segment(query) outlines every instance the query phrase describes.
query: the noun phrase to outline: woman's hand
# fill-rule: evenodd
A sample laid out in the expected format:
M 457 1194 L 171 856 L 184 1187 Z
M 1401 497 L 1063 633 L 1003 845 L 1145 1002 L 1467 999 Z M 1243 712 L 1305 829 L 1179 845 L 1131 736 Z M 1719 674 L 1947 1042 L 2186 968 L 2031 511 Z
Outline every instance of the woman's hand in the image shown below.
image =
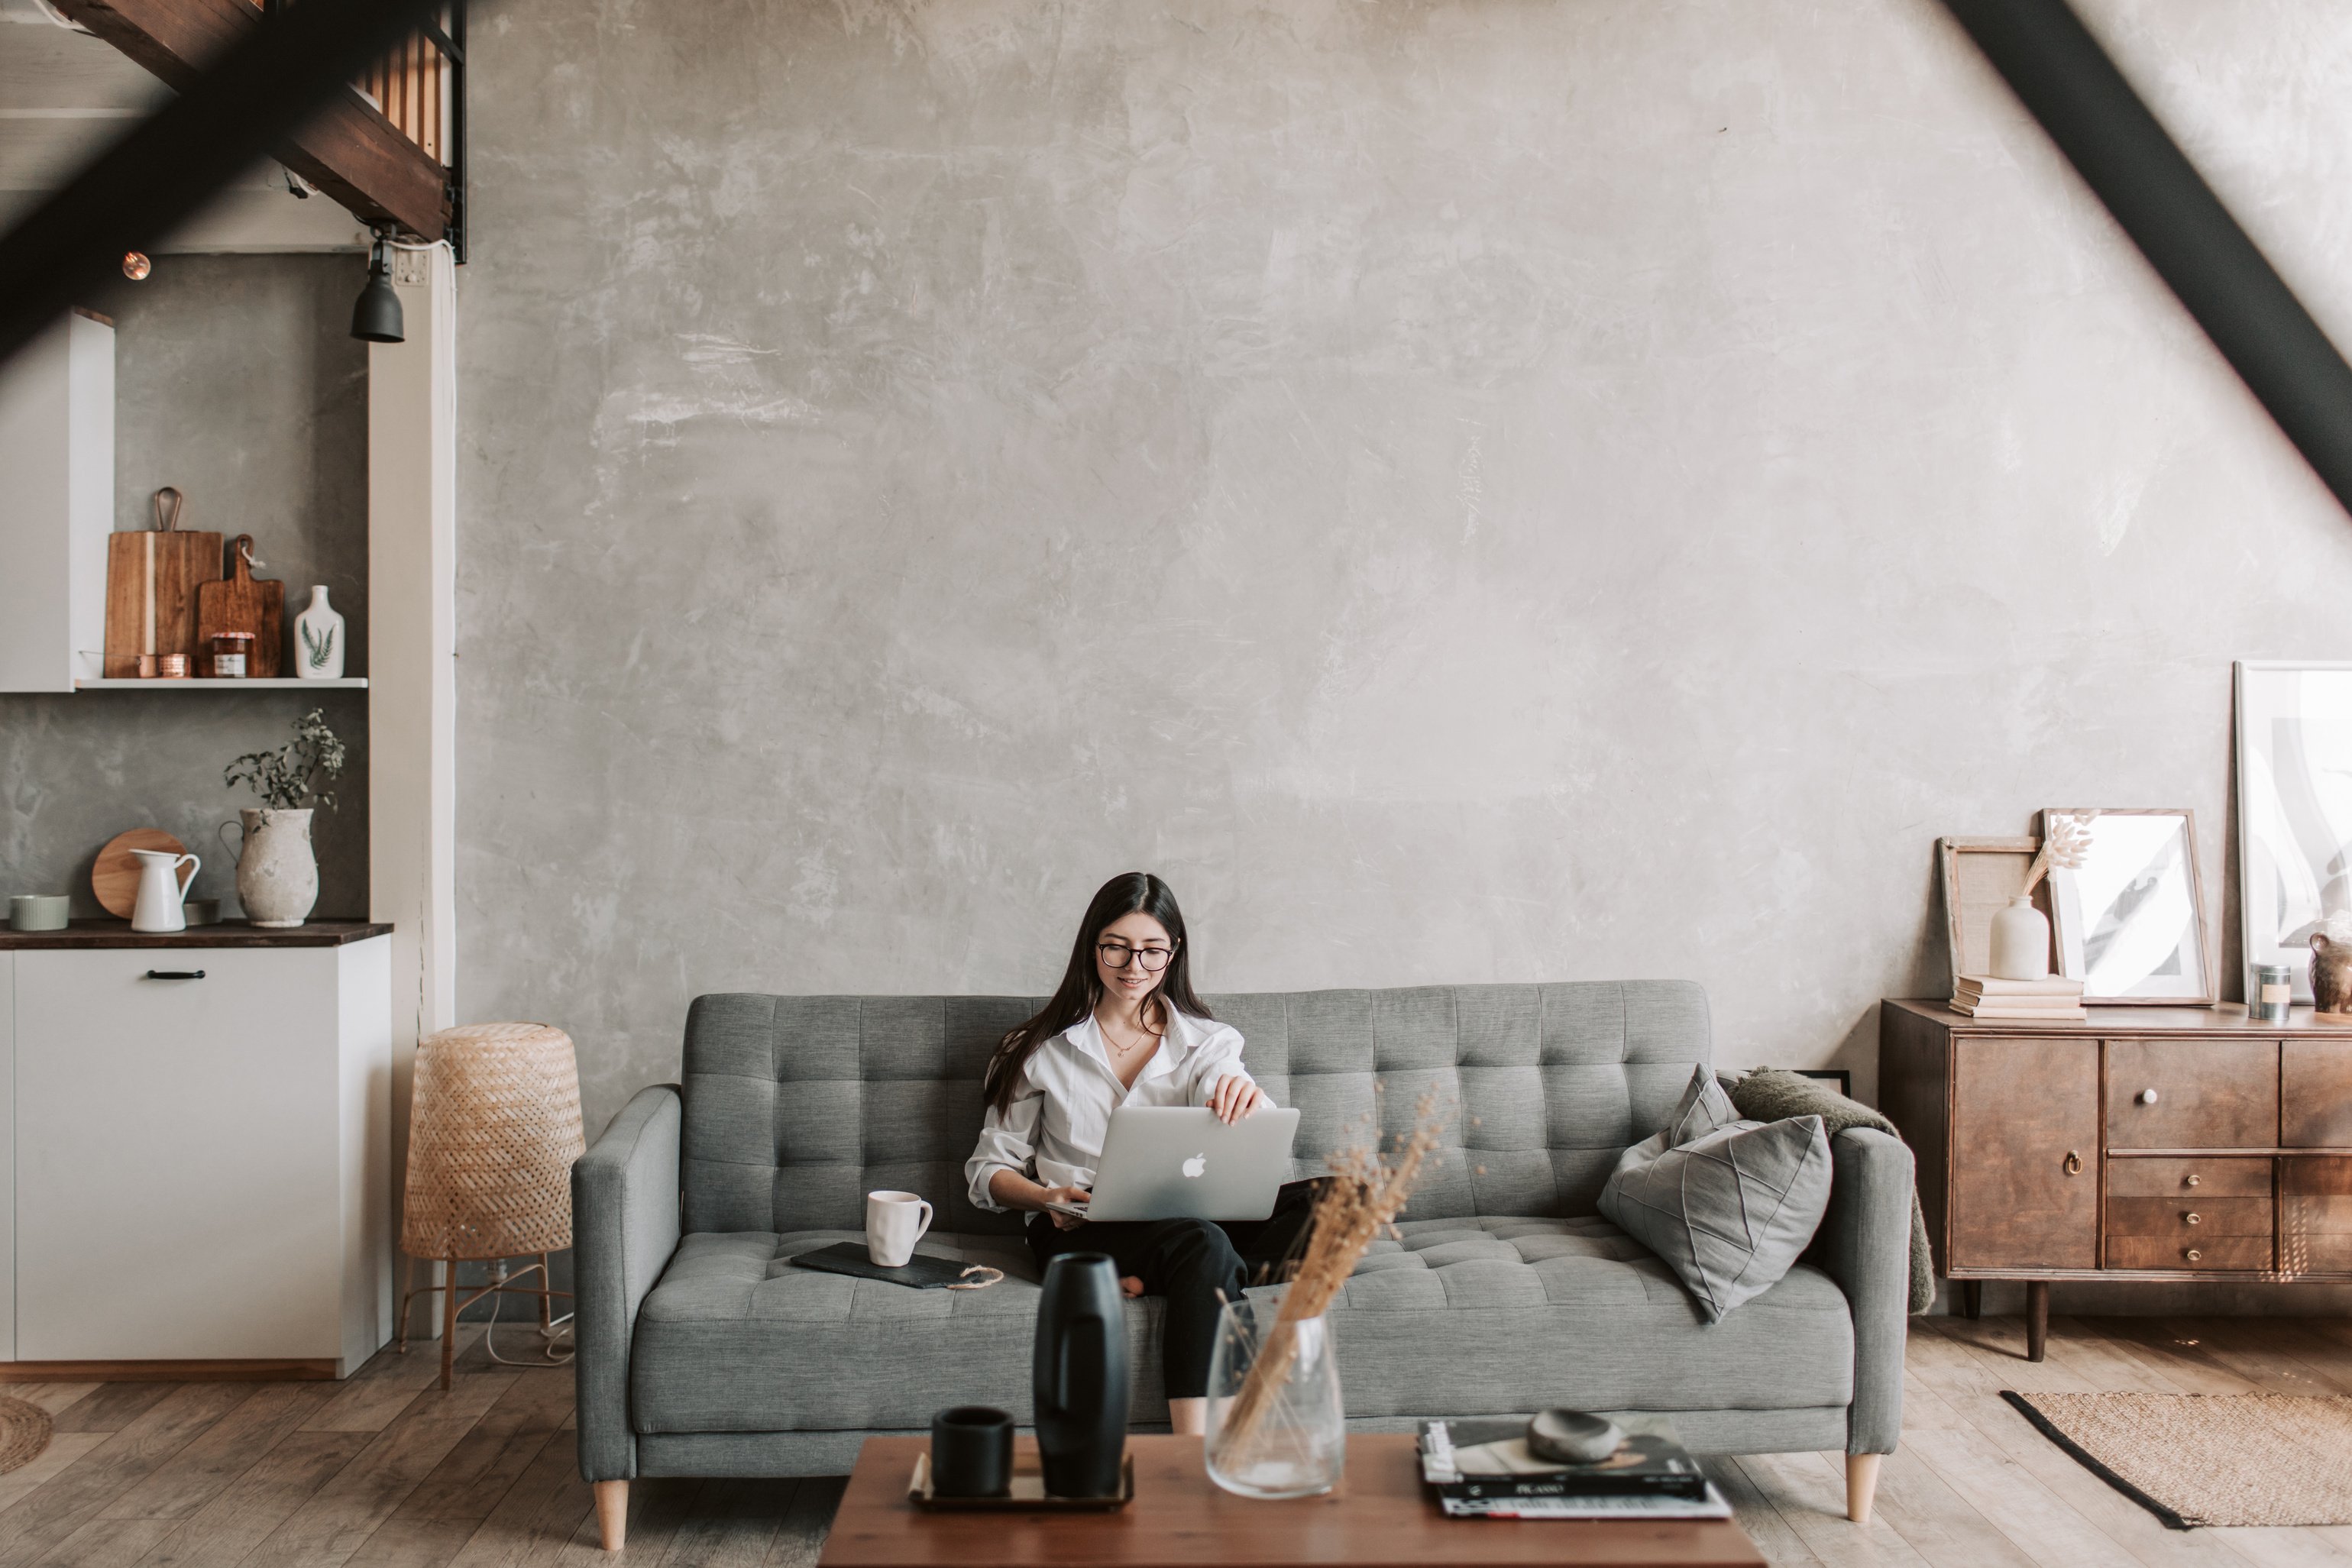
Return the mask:
M 1037 1196 L 1041 1208 L 1057 1229 L 1068 1231 L 1087 1223 L 1082 1216 L 1074 1217 L 1042 1206 L 1050 1203 L 1068 1203 L 1084 1207 L 1089 1200 L 1090 1196 L 1087 1189 L 1070 1186 L 1038 1187 Z
M 1219 1078 L 1208 1096 L 1207 1106 L 1224 1123 L 1231 1124 L 1249 1114 L 1268 1103 L 1265 1094 L 1250 1078 L 1239 1074 L 1229 1074 Z

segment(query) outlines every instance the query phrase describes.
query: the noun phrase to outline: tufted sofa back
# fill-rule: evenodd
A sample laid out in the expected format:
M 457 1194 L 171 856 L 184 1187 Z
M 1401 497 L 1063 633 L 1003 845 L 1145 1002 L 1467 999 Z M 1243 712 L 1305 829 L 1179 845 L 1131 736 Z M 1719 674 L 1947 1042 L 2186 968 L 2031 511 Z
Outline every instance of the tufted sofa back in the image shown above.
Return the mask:
M 1301 1110 L 1294 1174 L 1316 1175 L 1326 1152 L 1372 1128 L 1386 1135 L 1409 1129 L 1419 1093 L 1431 1088 L 1454 1108 L 1440 1166 L 1426 1176 L 1409 1207 L 1412 1218 L 1588 1215 L 1621 1150 L 1663 1125 L 1696 1064 L 1712 1060 L 1706 993 L 1688 981 L 1628 981 L 1240 994 L 1204 998 L 1213 1013 L 1244 1034 L 1244 1061 L 1277 1103 Z M 915 1191 L 933 1202 L 942 1231 L 1015 1232 L 1019 1217 L 985 1214 L 968 1203 L 961 1172 L 982 1124 L 981 1075 L 994 1043 L 1043 1005 L 1036 998 L 773 997 L 731 993 L 698 998 L 687 1021 L 683 1061 L 685 1228 L 691 1232 L 862 1228 L 864 1194 L 881 1187 Z

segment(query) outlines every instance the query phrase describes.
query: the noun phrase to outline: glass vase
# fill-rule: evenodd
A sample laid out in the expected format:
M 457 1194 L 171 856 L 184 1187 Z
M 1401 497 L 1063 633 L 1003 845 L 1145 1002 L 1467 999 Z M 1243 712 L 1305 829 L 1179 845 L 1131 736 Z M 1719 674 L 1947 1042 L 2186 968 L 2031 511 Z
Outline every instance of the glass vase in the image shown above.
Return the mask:
M 1320 1316 L 1281 1322 L 1278 1301 L 1243 1300 L 1226 1303 L 1221 1311 L 1209 1374 L 1205 1450 L 1207 1474 L 1215 1484 L 1240 1496 L 1263 1499 L 1298 1498 L 1329 1492 L 1341 1479 L 1345 1458 L 1344 1415 L 1337 1364 L 1328 1321 Z

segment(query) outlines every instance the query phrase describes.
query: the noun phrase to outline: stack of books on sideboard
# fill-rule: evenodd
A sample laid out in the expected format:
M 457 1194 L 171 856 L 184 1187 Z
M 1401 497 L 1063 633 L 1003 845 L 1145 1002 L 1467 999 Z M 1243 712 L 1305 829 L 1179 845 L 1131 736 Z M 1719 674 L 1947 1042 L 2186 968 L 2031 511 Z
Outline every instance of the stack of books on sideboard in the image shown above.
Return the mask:
M 1980 976 L 1962 976 L 1957 981 L 1949 1006 L 1953 1011 L 1982 1019 L 2084 1020 L 2088 1017 L 2082 1004 L 2083 980 L 2055 977 L 2032 980 L 2016 980 Z

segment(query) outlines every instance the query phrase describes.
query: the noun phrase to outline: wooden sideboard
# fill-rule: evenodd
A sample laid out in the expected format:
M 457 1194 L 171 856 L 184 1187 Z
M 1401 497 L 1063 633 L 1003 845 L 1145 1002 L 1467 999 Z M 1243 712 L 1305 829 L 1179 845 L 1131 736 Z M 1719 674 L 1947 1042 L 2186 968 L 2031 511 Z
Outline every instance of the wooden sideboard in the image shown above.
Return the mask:
M 2042 1359 L 2052 1280 L 2284 1281 L 2352 1278 L 2352 1020 L 2318 1020 L 2300 1008 L 2284 1026 L 2250 1020 L 2243 1008 L 2091 1008 L 2088 1021 L 1976 1020 L 1932 1001 L 1886 1000 L 1881 1012 L 1880 1101 L 1916 1155 L 1918 1188 L 1939 1273 L 1959 1284 L 1970 1312 L 1983 1280 L 2027 1281 L 2029 1358 Z

